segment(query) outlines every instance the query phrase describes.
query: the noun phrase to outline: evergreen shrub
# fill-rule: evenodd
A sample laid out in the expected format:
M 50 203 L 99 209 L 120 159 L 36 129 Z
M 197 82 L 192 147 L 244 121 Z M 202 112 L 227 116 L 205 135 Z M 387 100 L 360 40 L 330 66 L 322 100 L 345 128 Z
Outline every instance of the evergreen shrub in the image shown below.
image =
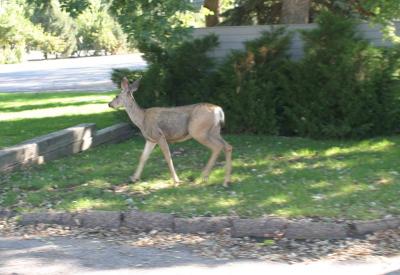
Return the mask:
M 287 81 L 287 70 L 291 63 L 288 53 L 290 43 L 291 35 L 285 32 L 285 28 L 279 28 L 263 33 L 259 38 L 245 43 L 245 50 L 233 52 L 219 68 L 217 72 L 217 80 L 216 89 L 211 100 L 223 106 L 227 116 L 228 122 L 226 126 L 229 131 L 236 132 L 244 132 L 274 134 L 278 134 L 280 129 L 279 121 L 281 100 L 280 95 L 282 92 L 283 86 Z
M 148 68 L 143 72 L 115 69 L 113 70 L 112 77 L 113 82 L 119 85 L 123 76 L 127 76 L 131 80 L 137 79 L 141 75 L 143 75 L 136 99 L 138 103 L 145 107 L 160 106 L 177 106 L 195 103 L 207 100 L 210 96 L 211 91 L 215 88 L 211 84 L 215 69 L 215 64 L 212 58 L 207 53 L 218 45 L 218 38 L 214 35 L 209 35 L 202 38 L 185 41 L 180 46 L 162 51 L 152 58 Z
M 316 29 L 301 33 L 305 44 L 305 55 L 303 59 L 292 67 L 291 79 L 283 97 L 282 133 L 319 138 L 358 138 L 383 134 L 393 133 L 398 123 L 399 105 L 398 97 L 396 97 L 396 71 L 399 67 L 399 51 L 394 48 L 381 48 L 373 46 L 357 34 L 356 21 L 328 13 L 324 13 L 317 20 L 318 25 Z
M 317 138 L 360 138 L 386 134 L 392 134 L 399 130 L 400 113 L 399 70 L 400 51 L 397 47 L 383 48 L 373 46 L 357 34 L 356 21 L 328 13 L 322 13 L 317 21 L 318 25 L 314 30 L 302 32 L 305 51 L 304 59 L 297 61 L 290 60 L 289 51 L 291 36 L 284 28 L 276 28 L 262 34 L 259 38 L 245 43 L 245 49 L 233 52 L 224 60 L 217 63 L 207 53 L 218 45 L 217 37 L 213 35 L 185 42 L 174 48 L 152 52 L 149 66 L 146 71 L 113 70 L 113 81 L 118 84 L 125 75 L 132 80 L 143 77 L 136 99 L 143 107 L 158 106 L 176 106 L 201 102 L 210 102 L 223 106 L 227 119 L 226 130 L 233 133 L 245 132 L 249 133 L 308 137 Z

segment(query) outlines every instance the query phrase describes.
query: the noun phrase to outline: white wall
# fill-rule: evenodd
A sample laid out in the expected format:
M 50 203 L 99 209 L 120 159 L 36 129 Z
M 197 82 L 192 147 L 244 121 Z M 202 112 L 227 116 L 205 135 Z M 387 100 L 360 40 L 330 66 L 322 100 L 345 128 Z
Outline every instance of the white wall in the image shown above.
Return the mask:
M 255 26 L 223 26 L 203 28 L 198 28 L 194 30 L 193 37 L 200 37 L 214 32 L 219 38 L 219 42 L 220 44 L 217 49 L 212 52 L 211 55 L 220 58 L 226 56 L 231 50 L 244 48 L 243 43 L 245 41 L 257 38 L 261 32 L 270 30 L 284 25 L 259 25 Z M 294 25 L 286 25 L 288 31 L 294 31 L 290 53 L 293 59 L 300 59 L 303 55 L 303 43 L 297 30 L 309 30 L 315 28 L 317 24 L 298 24 Z M 376 26 L 374 27 L 366 23 L 358 25 L 358 28 L 361 36 L 371 41 L 372 44 L 379 46 L 389 46 L 390 42 L 384 40 L 380 31 L 380 28 Z M 397 35 L 400 35 L 400 22 L 396 22 Z

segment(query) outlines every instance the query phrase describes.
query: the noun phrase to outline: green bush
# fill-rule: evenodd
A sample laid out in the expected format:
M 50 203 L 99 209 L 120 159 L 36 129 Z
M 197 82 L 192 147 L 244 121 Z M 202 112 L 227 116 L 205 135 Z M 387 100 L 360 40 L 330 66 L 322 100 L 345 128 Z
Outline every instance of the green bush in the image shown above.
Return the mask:
M 290 83 L 283 96 L 283 105 L 284 111 L 282 119 L 282 133 L 319 138 L 356 138 L 382 134 L 393 133 L 396 126 L 399 108 L 399 102 L 395 95 L 395 79 L 394 74 L 398 67 L 399 53 L 396 49 L 378 48 L 371 45 L 357 35 L 355 21 L 325 12 L 318 19 L 318 28 L 302 34 L 305 45 L 305 58 L 297 64 L 293 64 Z
M 357 138 L 394 133 L 399 126 L 400 103 L 398 74 L 399 70 L 400 50 L 396 48 L 384 48 L 374 47 L 357 35 L 355 22 L 329 13 L 323 13 L 318 20 L 318 28 L 301 34 L 305 43 L 305 57 L 299 61 L 291 61 L 288 53 L 291 37 L 282 27 L 264 33 L 258 38 L 245 44 L 245 50 L 232 52 L 226 59 L 217 64 L 206 53 L 218 44 L 216 36 L 210 36 L 186 42 L 175 48 L 154 52 L 148 69 L 143 72 L 117 69 L 113 73 L 113 81 L 118 84 L 125 75 L 132 80 L 143 77 L 136 99 L 143 107 L 156 106 L 174 106 L 202 102 L 210 102 L 222 106 L 225 111 L 227 119 L 226 129 L 230 132 L 244 132 L 277 135 L 292 135 L 317 138 Z
M 144 71 L 138 70 L 132 70 L 125 68 L 114 68 L 116 69 L 112 69 L 111 80 L 119 87 L 121 82 L 124 77 L 128 78 L 128 80 L 132 82 L 140 78 L 144 75 Z
M 207 56 L 207 52 L 217 46 L 218 43 L 216 35 L 210 35 L 203 38 L 186 41 L 178 47 L 165 50 L 163 53 L 158 55 L 144 72 L 137 71 L 133 71 L 126 69 L 114 69 L 112 75 L 113 82 L 119 85 L 123 75 L 132 80 L 136 79 L 143 75 L 136 99 L 142 106 L 148 107 L 153 106 L 176 106 L 194 103 L 207 100 L 214 87 L 212 87 L 210 79 L 213 78 L 215 67 L 212 57 Z
M 221 105 L 224 109 L 228 118 L 227 127 L 229 131 L 236 132 L 245 132 L 275 134 L 279 134 L 280 96 L 282 88 L 282 84 L 286 83 L 287 78 L 286 73 L 287 68 L 291 62 L 288 55 L 288 50 L 290 43 L 291 36 L 285 32 L 285 29 L 281 28 L 262 33 L 261 38 L 245 43 L 245 51 L 236 51 L 229 56 L 226 62 L 221 65 L 218 72 L 217 84 L 217 88 L 213 97 L 214 101 Z

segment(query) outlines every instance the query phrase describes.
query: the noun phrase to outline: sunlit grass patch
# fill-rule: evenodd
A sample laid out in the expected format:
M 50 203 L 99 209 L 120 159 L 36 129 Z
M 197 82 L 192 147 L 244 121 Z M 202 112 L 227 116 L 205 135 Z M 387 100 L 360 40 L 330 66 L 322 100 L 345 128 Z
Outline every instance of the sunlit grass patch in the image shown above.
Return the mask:
M 222 154 L 207 183 L 195 183 L 210 154 L 208 150 L 194 141 L 171 145 L 171 150 L 184 152 L 173 157 L 178 174 L 185 182 L 177 187 L 173 186 L 167 166 L 160 150 L 156 147 L 145 167 L 141 182 L 134 184 L 129 183 L 128 178 L 134 171 L 144 145 L 143 139 L 138 137 L 124 143 L 99 147 L 71 157 L 54 161 L 44 165 L 1 176 L 0 206 L 23 211 L 48 208 L 65 210 L 100 209 L 106 210 L 129 209 L 175 213 L 180 216 L 207 215 L 237 215 L 245 217 L 256 217 L 266 215 L 276 215 L 288 217 L 319 216 L 361 219 L 368 219 L 400 214 L 400 160 L 400 137 L 370 139 L 365 141 L 316 141 L 307 139 L 258 136 L 232 135 L 225 138 L 234 146 L 233 157 L 233 185 L 227 189 L 222 187 L 224 172 L 224 158 Z
M 9 121 L 27 119 L 43 118 L 47 118 L 51 119 L 53 117 L 71 116 L 80 115 L 95 114 L 109 112 L 113 110 L 104 103 L 99 103 L 97 104 L 88 104 L 77 106 L 52 107 L 52 108 L 37 109 L 27 110 L 16 112 L 0 113 L 0 121 Z
M 28 139 L 82 123 L 96 123 L 98 129 L 106 127 L 118 122 L 126 120 L 126 115 L 122 112 L 116 112 L 108 107 L 107 103 L 112 99 L 115 94 L 114 92 L 102 93 L 84 92 L 62 93 L 0 93 L 0 148 L 13 145 Z
M 122 199 L 114 198 L 89 198 L 86 197 L 82 198 L 78 198 L 69 202 L 63 201 L 65 202 L 60 203 L 60 206 L 69 211 L 95 210 L 120 210 L 124 208 L 125 204 L 123 200 Z
M 324 152 L 324 155 L 329 157 L 332 156 L 344 155 L 353 153 L 362 152 L 381 152 L 386 150 L 390 150 L 391 147 L 395 145 L 394 143 L 386 139 L 384 139 L 377 142 L 365 141 L 361 142 L 356 145 L 349 147 L 337 147 L 337 146 L 330 148 Z

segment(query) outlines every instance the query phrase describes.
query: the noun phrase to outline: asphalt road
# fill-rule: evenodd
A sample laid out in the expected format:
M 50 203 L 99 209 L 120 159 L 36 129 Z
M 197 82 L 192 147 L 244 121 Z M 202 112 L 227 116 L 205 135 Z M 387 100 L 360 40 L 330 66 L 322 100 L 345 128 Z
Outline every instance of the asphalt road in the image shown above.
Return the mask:
M 150 274 L 177 275 L 216 274 L 305 274 L 309 275 L 316 274 L 352 274 L 375 275 L 379 274 L 394 275 L 400 275 L 400 257 L 379 259 L 369 262 L 343 262 L 321 261 L 309 263 L 292 264 L 263 262 L 253 260 L 235 261 L 209 259 L 193 255 L 189 249 L 183 246 L 165 250 L 148 247 L 139 247 L 109 243 L 103 240 L 95 239 L 79 239 L 68 237 L 59 237 L 27 239 L 12 237 L 0 237 L 0 275 L 18 275 L 27 274 L 31 275 L 52 274 L 83 274 L 87 275 L 102 274 Z
M 122 55 L 91 57 L 63 59 L 42 61 L 31 61 L 18 64 L 0 65 L 0 92 L 28 92 L 51 91 L 106 91 L 116 88 L 110 80 L 110 75 L 112 68 L 126 68 L 137 69 L 144 68 L 146 64 L 139 54 L 130 54 L 128 55 Z

